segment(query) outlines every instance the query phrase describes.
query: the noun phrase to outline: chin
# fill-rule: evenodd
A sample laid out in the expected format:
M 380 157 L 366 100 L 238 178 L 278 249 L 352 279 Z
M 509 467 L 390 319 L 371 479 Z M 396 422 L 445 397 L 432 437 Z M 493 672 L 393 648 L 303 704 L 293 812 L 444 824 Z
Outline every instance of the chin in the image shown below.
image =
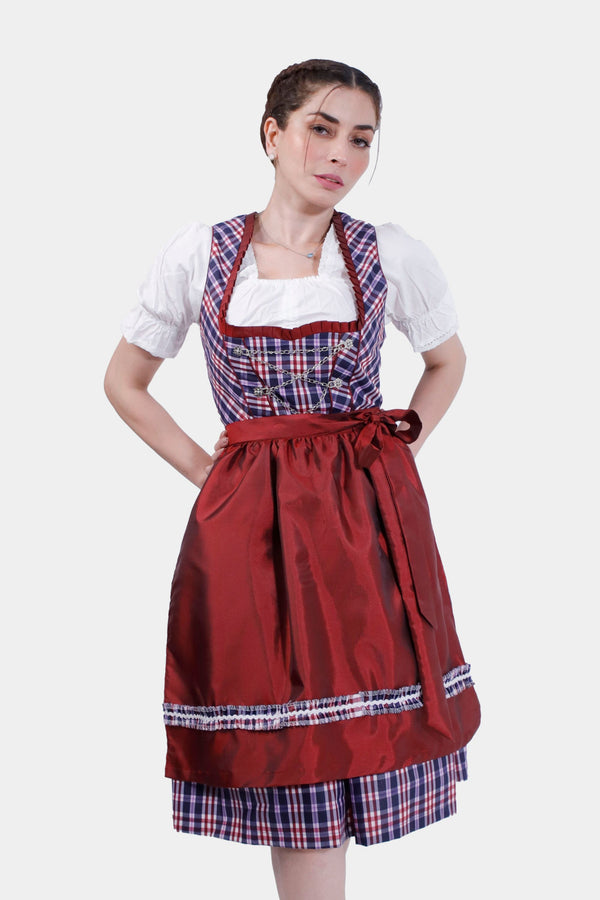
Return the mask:
M 323 210 L 337 207 L 345 198 L 350 191 L 338 192 L 328 192 L 320 191 L 318 195 L 310 198 L 309 202 Z

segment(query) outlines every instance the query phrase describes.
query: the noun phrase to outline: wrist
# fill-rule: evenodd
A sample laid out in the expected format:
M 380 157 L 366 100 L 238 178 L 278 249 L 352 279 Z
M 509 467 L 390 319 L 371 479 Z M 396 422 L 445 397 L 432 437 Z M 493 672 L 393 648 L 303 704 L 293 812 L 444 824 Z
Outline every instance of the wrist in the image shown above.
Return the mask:
M 189 469 L 183 472 L 184 476 L 198 488 L 202 486 L 208 474 L 206 469 L 214 463 L 214 459 L 210 455 L 199 447 L 199 452 L 193 462 Z

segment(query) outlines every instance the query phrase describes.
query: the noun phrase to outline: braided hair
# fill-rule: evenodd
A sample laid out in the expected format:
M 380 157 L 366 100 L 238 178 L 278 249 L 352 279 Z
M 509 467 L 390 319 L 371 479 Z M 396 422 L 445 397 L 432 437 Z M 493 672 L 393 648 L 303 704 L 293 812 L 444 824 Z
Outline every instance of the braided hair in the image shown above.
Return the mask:
M 273 81 L 269 90 L 260 127 L 260 139 L 266 153 L 266 141 L 264 131 L 264 124 L 268 118 L 273 117 L 282 131 L 286 128 L 290 114 L 301 107 L 318 88 L 324 85 L 343 86 L 362 90 L 371 97 L 376 111 L 376 126 L 380 125 L 382 101 L 378 86 L 360 70 L 340 62 L 324 59 L 312 59 L 303 62 L 292 64 L 278 74 Z

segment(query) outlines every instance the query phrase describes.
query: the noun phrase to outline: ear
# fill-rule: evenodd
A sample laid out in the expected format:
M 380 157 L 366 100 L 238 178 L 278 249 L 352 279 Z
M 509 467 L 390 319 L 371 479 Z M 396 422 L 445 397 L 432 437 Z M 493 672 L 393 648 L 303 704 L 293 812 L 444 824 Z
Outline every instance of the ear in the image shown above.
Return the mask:
M 279 135 L 281 131 L 274 116 L 266 119 L 263 128 L 264 134 L 265 136 L 266 150 L 267 155 L 273 154 L 277 156 L 277 143 Z

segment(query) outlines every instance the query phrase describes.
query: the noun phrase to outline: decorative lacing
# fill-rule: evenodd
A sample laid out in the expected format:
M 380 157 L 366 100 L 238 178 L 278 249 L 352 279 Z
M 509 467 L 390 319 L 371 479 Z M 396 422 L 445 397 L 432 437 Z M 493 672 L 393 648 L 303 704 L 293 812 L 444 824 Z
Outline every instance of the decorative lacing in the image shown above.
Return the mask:
M 272 363 L 266 362 L 266 367 L 284 376 L 289 376 L 288 380 L 278 383 L 277 388 L 270 386 L 257 386 L 253 392 L 255 396 L 268 396 L 273 398 L 288 409 L 298 411 L 280 395 L 279 391 L 301 379 L 310 384 L 319 385 L 321 389 L 317 401 L 309 407 L 309 412 L 319 407 L 328 389 L 332 387 L 343 387 L 343 380 L 338 377 L 325 381 L 309 377 L 322 363 L 331 360 L 345 349 L 350 350 L 354 343 L 352 337 L 341 340 L 332 347 L 296 348 L 274 350 L 250 348 L 237 344 L 233 349 L 234 355 L 255 358 L 261 356 L 276 355 L 319 354 L 318 360 L 311 366 L 298 373 L 293 373 Z

